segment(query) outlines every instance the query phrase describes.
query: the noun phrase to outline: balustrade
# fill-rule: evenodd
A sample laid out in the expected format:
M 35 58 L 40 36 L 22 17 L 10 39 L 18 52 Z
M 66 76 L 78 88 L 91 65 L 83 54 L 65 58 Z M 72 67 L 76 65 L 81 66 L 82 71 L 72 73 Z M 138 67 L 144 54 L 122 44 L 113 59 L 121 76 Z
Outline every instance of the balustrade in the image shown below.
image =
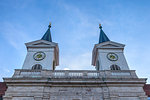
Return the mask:
M 54 70 L 56 71 L 50 70 L 15 70 L 15 74 L 12 76 L 17 77 L 42 77 L 57 78 L 100 78 L 105 77 L 110 78 L 115 76 L 119 76 L 120 77 L 125 76 L 129 77 L 134 76 L 135 78 L 135 74 L 134 74 L 135 72 L 130 70 L 126 71 L 113 71 L 109 70 L 105 71 L 97 71 L 81 70 Z

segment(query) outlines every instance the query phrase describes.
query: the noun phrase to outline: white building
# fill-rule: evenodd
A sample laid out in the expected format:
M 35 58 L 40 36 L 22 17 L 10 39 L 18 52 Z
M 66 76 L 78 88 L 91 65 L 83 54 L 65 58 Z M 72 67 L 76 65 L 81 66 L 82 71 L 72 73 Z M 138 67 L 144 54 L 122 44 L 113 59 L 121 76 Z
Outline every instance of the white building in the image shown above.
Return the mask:
M 55 70 L 55 68 L 59 63 L 59 49 L 57 43 L 52 42 L 50 30 L 51 26 L 50 24 L 47 31 L 41 39 L 33 42 L 26 43 L 27 51 L 27 55 L 23 64 L 22 69 L 15 69 L 14 75 L 10 78 L 4 78 L 4 82 L 7 84 L 8 88 L 5 93 L 4 100 L 147 100 L 147 97 L 144 92 L 143 87 L 146 82 L 146 78 L 138 78 L 134 70 L 130 70 L 125 58 L 123 50 L 124 50 L 125 45 L 111 41 L 109 39 L 103 31 L 100 24 L 100 34 L 99 43 L 95 44 L 92 55 L 92 65 L 96 66 L 96 70 Z

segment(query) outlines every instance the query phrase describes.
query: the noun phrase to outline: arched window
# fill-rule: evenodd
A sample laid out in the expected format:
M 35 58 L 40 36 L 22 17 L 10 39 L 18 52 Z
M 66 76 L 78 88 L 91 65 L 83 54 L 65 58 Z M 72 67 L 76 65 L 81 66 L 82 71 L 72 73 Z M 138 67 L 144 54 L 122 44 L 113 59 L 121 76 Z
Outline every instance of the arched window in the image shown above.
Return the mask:
M 36 65 L 33 65 L 32 69 L 35 70 L 41 70 L 42 68 L 43 67 L 39 64 L 34 64 Z
M 110 66 L 110 69 L 113 70 L 121 70 L 119 66 L 114 64 Z

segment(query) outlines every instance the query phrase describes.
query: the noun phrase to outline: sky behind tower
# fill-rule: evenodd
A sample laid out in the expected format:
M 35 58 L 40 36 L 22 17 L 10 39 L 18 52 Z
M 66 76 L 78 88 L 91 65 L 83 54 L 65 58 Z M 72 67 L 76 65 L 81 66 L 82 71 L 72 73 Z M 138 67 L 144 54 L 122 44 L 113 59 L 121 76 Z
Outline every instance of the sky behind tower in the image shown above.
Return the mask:
M 149 47 L 150 39 L 150 9 L 150 0 L 1 0 L 0 5 L 0 43 L 1 46 L 0 51 L 1 58 L 0 56 L 0 81 L 3 81 L 1 77 L 10 77 L 14 74 L 14 69 L 21 69 L 27 52 L 24 43 L 25 43 L 40 39 L 44 34 L 48 28 L 49 21 L 52 23 L 51 32 L 53 42 L 59 43 L 60 57 L 60 65 L 55 69 L 86 70 L 95 70 L 94 66 L 91 66 L 92 50 L 95 44 L 97 44 L 99 39 L 99 32 L 100 32 L 98 24 L 101 23 L 104 31 L 111 41 L 113 41 L 127 45 L 124 52 L 129 66 L 131 70 L 136 70 L 137 74 L 140 78 L 149 78 L 148 81 L 150 84 L 150 69 L 149 65 L 150 59 L 149 60 L 150 54 L 150 45 Z

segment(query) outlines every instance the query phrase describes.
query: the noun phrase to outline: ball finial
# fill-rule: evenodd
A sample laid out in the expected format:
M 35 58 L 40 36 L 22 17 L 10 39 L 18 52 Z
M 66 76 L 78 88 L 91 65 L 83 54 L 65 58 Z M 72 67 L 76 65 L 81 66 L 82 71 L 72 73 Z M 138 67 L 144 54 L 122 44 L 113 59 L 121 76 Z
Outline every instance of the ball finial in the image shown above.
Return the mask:
M 99 28 L 102 29 L 101 23 L 100 25 L 99 23 Z
M 49 26 L 47 27 L 51 28 L 51 22 L 49 22 Z

